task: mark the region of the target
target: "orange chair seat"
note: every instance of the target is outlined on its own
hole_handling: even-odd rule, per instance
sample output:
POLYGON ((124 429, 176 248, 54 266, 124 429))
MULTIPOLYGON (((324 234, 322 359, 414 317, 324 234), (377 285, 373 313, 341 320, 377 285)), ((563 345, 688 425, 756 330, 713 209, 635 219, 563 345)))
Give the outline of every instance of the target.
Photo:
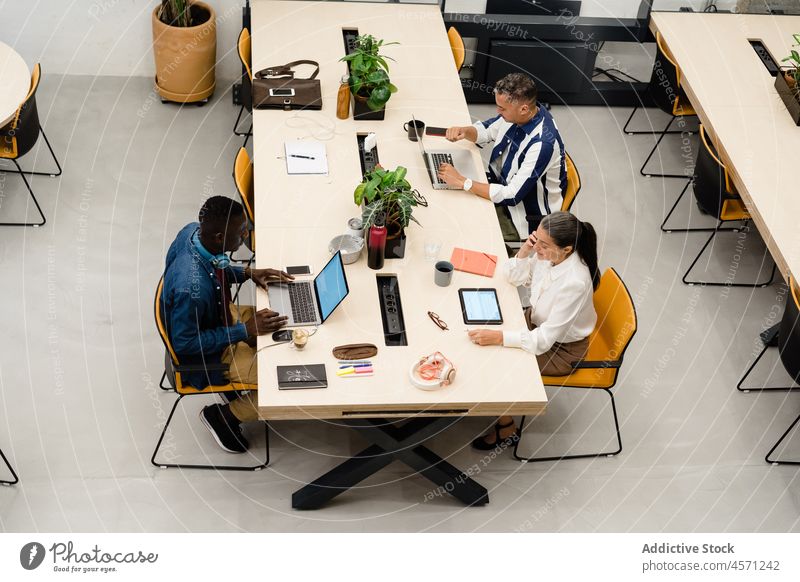
POLYGON ((741 199, 726 199, 723 204, 722 210, 720 214, 720 220, 725 221, 750 220, 750 216, 741 199))
POLYGON ((588 368, 584 369, 579 369, 568 375, 564 376, 541 376, 545 386, 563 386, 587 388, 609 388, 613 386, 616 380, 617 369, 611 368, 588 368))
POLYGON ((0 139, 0 158, 12 159, 16 159, 17 155, 16 140, 10 138, 4 137, 0 139))

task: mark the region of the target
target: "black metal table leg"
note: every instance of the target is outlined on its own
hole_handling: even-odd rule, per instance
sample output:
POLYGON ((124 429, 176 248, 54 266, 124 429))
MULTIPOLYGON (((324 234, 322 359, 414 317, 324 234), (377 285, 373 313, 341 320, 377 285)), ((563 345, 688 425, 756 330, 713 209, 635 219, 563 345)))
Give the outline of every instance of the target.
POLYGON ((395 460, 400 460, 467 505, 482 505, 489 502, 487 490, 479 484, 421 444, 458 421, 460 417, 427 417, 414 419, 401 426, 393 426, 388 420, 376 419, 346 420, 343 422, 370 439, 374 444, 294 493, 292 497, 292 507, 296 509, 316 509, 389 464, 395 460))

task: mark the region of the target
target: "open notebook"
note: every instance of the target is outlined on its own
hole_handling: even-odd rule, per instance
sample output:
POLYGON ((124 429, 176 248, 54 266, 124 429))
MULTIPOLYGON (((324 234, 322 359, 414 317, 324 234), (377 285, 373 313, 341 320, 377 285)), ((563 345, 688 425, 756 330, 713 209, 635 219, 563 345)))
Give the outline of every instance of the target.
POLYGON ((328 165, 326 153, 325 144, 317 141, 308 140, 285 141, 285 149, 287 169, 288 174, 292 175, 301 174, 328 174, 328 165))

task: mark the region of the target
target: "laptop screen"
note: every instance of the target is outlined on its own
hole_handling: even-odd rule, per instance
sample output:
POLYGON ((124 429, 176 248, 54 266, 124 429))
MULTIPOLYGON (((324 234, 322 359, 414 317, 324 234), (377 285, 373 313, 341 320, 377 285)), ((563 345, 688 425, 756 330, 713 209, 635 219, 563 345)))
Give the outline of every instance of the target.
POLYGON ((341 257, 341 252, 337 252, 329 261, 315 279, 314 284, 317 297, 321 321, 324 322, 333 311, 347 295, 349 291, 341 257))

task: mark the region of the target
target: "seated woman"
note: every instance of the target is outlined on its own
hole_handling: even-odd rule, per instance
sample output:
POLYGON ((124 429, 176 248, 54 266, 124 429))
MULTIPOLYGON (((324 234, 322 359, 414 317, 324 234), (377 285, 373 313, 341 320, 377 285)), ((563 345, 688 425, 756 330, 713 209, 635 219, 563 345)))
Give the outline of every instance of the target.
MULTIPOLYGON (((580 221, 569 212, 555 212, 544 217, 535 232, 530 235, 516 256, 504 264, 504 273, 510 283, 516 286, 524 286, 530 288, 530 307, 524 309, 528 330, 512 331, 477 329, 469 332, 470 340, 479 345, 501 345, 512 348, 520 348, 535 355, 542 375, 557 376, 570 374, 574 364, 584 357, 588 348, 588 337, 594 329, 597 317, 593 306, 593 292, 600 280, 597 261, 597 236, 591 224, 580 221)), ((513 444, 518 438, 518 431, 511 416, 502 416, 488 434, 473 441, 473 447, 482 450, 491 450, 502 443, 513 444)))

